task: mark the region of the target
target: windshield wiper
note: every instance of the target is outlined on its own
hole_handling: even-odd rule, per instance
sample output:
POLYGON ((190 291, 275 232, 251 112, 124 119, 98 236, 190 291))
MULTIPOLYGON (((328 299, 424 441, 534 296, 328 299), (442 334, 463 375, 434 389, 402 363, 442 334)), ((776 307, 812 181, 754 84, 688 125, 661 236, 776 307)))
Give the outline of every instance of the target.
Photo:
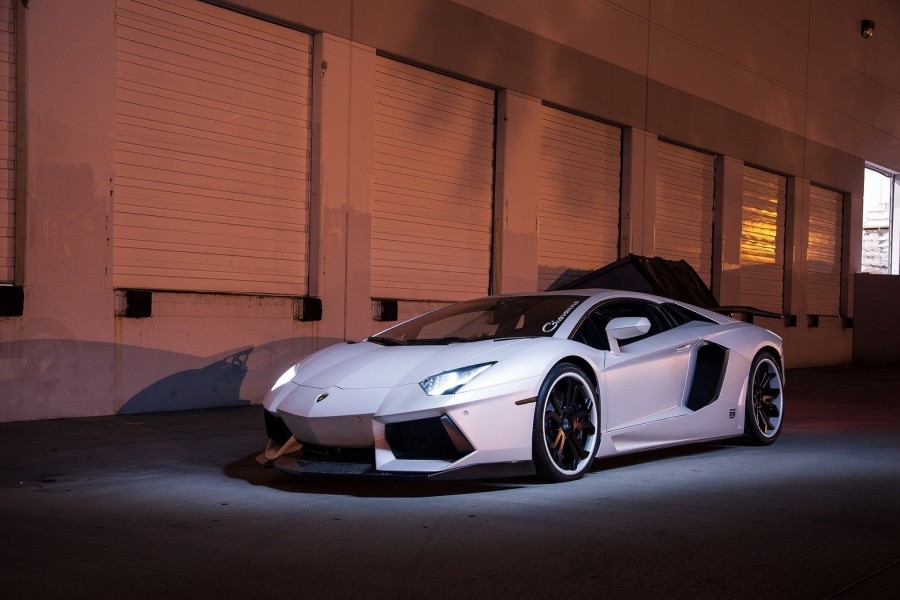
POLYGON ((407 342, 399 340, 392 338, 380 336, 370 336, 367 341, 380 344, 384 346, 395 346, 406 345, 407 342))
POLYGON ((464 343, 472 341, 471 339, 457 336, 445 336, 447 337, 435 338, 426 338, 409 340, 408 343, 415 345, 440 345, 454 343, 464 343))

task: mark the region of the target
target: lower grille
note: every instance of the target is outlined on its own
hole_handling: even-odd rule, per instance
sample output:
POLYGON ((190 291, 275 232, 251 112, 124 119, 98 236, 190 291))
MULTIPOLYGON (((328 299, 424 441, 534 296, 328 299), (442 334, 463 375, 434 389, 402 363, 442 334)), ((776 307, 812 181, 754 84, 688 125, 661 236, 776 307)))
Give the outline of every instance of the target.
POLYGON ((288 428, 283 420, 278 416, 264 409, 264 416, 266 432, 269 439, 279 445, 283 445, 293 434, 288 428))
POLYGON ((437 460, 454 461, 474 451, 473 447, 448 416, 386 424, 385 437, 393 453, 398 459, 421 460, 437 460))
POLYGON ((330 447, 319 446, 311 444, 303 444, 301 452, 298 454, 305 460, 314 461, 322 463, 365 463, 370 465, 374 465, 375 459, 375 453, 374 448, 370 447, 366 448, 352 448, 330 447))

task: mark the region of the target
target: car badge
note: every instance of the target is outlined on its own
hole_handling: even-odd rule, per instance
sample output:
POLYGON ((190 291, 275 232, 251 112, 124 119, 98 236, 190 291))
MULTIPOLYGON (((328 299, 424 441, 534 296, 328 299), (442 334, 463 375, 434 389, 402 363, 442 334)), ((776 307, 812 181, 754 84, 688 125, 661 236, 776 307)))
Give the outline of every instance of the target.
POLYGON ((318 403, 322 401, 328 397, 330 395, 327 393, 321 393, 315 400, 315 402, 318 403))

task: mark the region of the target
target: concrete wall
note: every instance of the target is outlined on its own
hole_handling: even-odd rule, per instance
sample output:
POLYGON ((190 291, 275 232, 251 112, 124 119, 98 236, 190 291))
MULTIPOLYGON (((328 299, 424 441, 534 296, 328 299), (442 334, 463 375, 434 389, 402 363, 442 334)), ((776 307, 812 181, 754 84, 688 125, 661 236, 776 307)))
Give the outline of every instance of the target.
POLYGON ((17 229, 17 237, 25 244, 16 257, 17 282, 24 285, 26 316, 0 320, 0 384, 3 419, 27 419, 113 412, 113 324, 106 309, 113 301, 109 272, 110 193, 114 87, 114 4, 107 2, 92 2, 79 7, 38 5, 32 11, 17 7, 17 51, 19 119, 17 169, 17 214, 26 227, 17 229), (110 349, 98 360, 82 351, 100 346, 110 349))
POLYGON ((853 347, 853 362, 861 364, 887 364, 900 365, 900 313, 897 309, 900 304, 900 277, 888 275, 857 274, 855 278, 856 302, 857 311, 855 319, 853 347))
MULTIPOLYGON (((294 320, 291 298, 155 292, 151 319, 114 317, 115 295, 111 282, 111 220, 115 189, 112 152, 115 111, 115 0, 72 2, 32 0, 25 9, 18 3, 18 118, 17 212, 21 221, 16 283, 25 289, 25 315, 0 318, 0 420, 32 419, 258 402, 274 378, 294 359, 339 340, 362 337, 383 326, 372 320, 369 286, 374 57, 379 51, 498 88, 499 102, 493 291, 526 291, 536 286, 536 172, 540 103, 547 102, 624 126, 623 202, 621 252, 653 254, 654 147, 660 137, 718 154, 715 290, 723 304, 735 302, 739 292, 740 172, 745 162, 790 176, 787 311, 798 318, 794 328, 777 321, 759 321, 785 336, 789 366, 850 362, 854 332, 832 317, 810 328, 803 299, 805 198, 812 183, 846 193, 843 313, 861 322, 852 287, 859 260, 863 166, 866 160, 900 171, 900 9, 893 0, 755 2, 684 0, 618 0, 552 3, 535 0, 234 0, 231 7, 315 32, 310 294, 323 299, 323 321, 311 324, 294 320), (866 41, 858 34, 862 17, 877 21, 876 36, 866 41)), ((432 303, 400 303, 401 319, 432 307, 432 303)))

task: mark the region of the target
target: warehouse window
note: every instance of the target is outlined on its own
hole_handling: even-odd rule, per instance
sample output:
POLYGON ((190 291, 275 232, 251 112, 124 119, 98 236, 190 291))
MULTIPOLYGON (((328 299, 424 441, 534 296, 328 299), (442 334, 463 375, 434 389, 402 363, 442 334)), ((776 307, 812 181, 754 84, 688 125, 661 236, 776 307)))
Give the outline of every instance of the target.
POLYGON ((898 227, 898 203, 900 203, 900 175, 871 165, 865 169, 863 213, 863 232, 861 270, 868 273, 881 274, 900 274, 900 227, 898 227))

